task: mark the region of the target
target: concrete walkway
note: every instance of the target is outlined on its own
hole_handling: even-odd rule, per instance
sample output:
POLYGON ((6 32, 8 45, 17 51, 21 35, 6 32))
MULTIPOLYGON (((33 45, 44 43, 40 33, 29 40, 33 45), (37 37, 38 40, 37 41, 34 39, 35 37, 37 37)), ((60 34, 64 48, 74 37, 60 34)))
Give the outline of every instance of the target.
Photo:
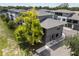
MULTIPOLYGON (((70 56, 70 49, 66 48, 68 47, 64 45, 54 50, 52 48, 51 56, 70 56)), ((54 48, 54 47, 53 46, 53 48, 54 48)))
POLYGON ((64 45, 63 46, 60 42, 59 44, 53 46, 49 48, 48 46, 46 47, 45 45, 45 49, 40 53, 37 53, 33 56, 70 56, 70 49, 68 49, 68 47, 64 45))

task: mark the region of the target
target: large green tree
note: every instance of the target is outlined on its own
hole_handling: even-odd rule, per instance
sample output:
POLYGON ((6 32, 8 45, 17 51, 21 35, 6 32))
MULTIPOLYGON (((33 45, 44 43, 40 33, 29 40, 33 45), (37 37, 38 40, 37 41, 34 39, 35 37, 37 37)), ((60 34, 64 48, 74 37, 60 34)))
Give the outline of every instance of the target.
POLYGON ((28 42, 32 45, 34 45, 36 43, 41 42, 42 37, 43 35, 43 31, 41 26, 40 23, 39 19, 37 18, 37 14, 35 10, 36 9, 32 9, 32 10, 25 12, 21 12, 19 17, 17 19, 16 17, 15 23, 17 23, 21 21, 23 21, 23 23, 16 28, 15 32, 15 36, 17 40, 21 42, 24 41, 28 42))

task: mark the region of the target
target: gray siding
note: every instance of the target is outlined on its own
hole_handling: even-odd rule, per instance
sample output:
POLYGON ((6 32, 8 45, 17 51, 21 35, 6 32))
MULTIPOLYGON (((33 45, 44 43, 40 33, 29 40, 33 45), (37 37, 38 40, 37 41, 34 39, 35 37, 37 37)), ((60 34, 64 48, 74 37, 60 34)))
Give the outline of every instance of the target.
POLYGON ((63 26, 64 25, 61 25, 47 30, 46 30, 44 38, 45 42, 46 43, 52 40, 54 40, 60 38, 62 36, 63 26), (56 38, 56 36, 57 36, 57 37, 56 38))

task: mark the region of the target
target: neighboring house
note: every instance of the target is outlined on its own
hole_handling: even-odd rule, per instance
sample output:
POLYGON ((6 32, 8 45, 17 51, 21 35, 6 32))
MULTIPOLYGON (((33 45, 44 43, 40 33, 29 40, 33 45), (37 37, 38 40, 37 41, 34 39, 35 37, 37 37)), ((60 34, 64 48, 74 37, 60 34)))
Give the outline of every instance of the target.
POLYGON ((52 10, 51 13, 53 13, 54 17, 54 19, 62 21, 67 21, 68 17, 71 17, 74 13, 74 12, 67 10, 52 10))
POLYGON ((9 9, 7 13, 8 15, 6 16, 8 16, 10 20, 15 20, 16 18, 17 17, 18 17, 20 12, 23 12, 28 10, 18 9, 9 9))
POLYGON ((7 13, 7 10, 0 10, 0 15, 2 15, 2 14, 6 16, 7 15, 6 11, 7 13))
MULTIPOLYGON (((59 41, 59 40, 56 39, 58 39, 62 37, 62 33, 63 33, 63 25, 66 24, 65 22, 62 21, 59 21, 59 20, 53 20, 52 18, 48 18, 48 19, 46 19, 45 21, 41 22, 41 25, 43 27, 44 30, 43 31, 44 31, 44 37, 43 37, 43 40, 45 44, 51 41, 56 40, 59 41)), ((61 40, 61 39, 60 39, 61 40)), ((58 43, 59 43, 59 42, 58 43)))
POLYGON ((40 21, 41 22, 48 18, 52 18, 52 14, 47 12, 46 11, 46 10, 39 9, 41 10, 37 10, 38 16, 38 17, 40 21))
MULTIPOLYGON (((16 17, 19 16, 20 11, 21 12, 27 11, 28 10, 16 9, 10 9, 9 11, 8 9, 7 15, 8 13, 8 17, 12 20, 15 20, 16 17)), ((41 22, 45 20, 47 18, 52 18, 52 17, 51 13, 45 12, 45 10, 40 9, 42 10, 37 10, 38 18, 39 18, 41 22)))
POLYGON ((79 14, 77 13, 76 12, 73 16, 68 18, 67 22, 69 22, 69 24, 72 29, 79 30, 79 14))
POLYGON ((75 11, 63 10, 53 10, 49 12, 53 13, 53 19, 63 21, 67 22, 68 23, 64 26, 77 30, 79 30, 79 12, 75 11))
MULTIPOLYGON (((38 17, 41 23, 42 22, 46 19, 49 18, 51 18, 57 20, 63 21, 68 23, 64 26, 77 30, 79 30, 79 20, 78 22, 79 18, 79 13, 78 15, 79 12, 75 11, 63 10, 50 10, 44 9, 41 9, 37 10, 38 17)), ((10 20, 15 20, 16 18, 17 17, 18 17, 20 12, 23 12, 28 10, 20 9, 9 9, 7 13, 7 17, 8 16, 10 20)), ((6 13, 4 12, 3 12, 4 14, 6 13)))

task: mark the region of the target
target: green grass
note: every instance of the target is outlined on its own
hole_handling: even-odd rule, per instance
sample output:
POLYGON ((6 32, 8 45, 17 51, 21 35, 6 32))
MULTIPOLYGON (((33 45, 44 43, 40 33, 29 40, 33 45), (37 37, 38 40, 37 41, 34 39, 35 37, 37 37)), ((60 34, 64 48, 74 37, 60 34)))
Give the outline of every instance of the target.
MULTIPOLYGON (((17 42, 15 40, 13 33, 13 31, 9 29, 6 23, 1 20, 1 17, 0 19, 0 54, 1 56, 4 52, 5 54, 6 55, 15 55, 15 52, 14 52, 18 47, 17 42), (9 51, 6 53, 5 52, 6 51, 2 52, 2 49, 7 50, 9 51), (11 54, 10 53, 11 51, 11 54)), ((17 55, 18 55, 18 54, 17 53, 17 55)))
POLYGON ((1 36, 0 37, 0 57, 2 54, 2 49, 6 48, 7 46, 7 39, 5 37, 1 36))

